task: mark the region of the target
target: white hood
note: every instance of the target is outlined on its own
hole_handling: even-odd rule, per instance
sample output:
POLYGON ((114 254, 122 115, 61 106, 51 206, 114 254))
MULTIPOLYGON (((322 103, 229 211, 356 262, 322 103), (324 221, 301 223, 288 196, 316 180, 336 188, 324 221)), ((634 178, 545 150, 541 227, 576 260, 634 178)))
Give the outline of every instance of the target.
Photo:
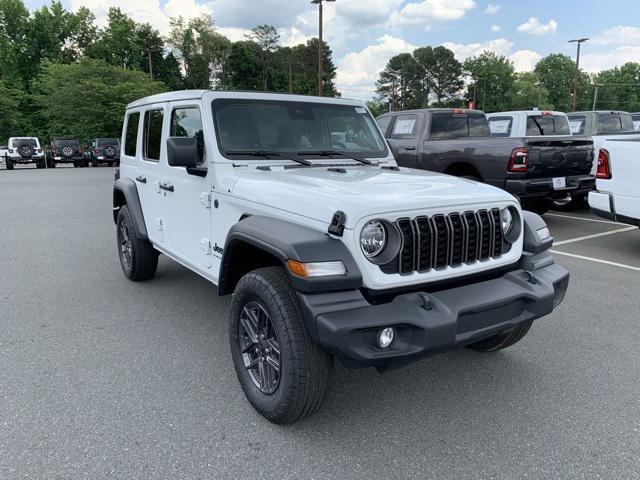
POLYGON ((443 207, 449 208, 480 203, 512 201, 513 197, 505 191, 488 185, 465 179, 437 173, 403 168, 397 171, 370 166, 344 167, 346 173, 331 171, 325 166, 293 168, 272 167, 271 171, 259 170, 252 168, 242 171, 236 171, 232 189, 232 196, 273 207, 329 224, 334 213, 339 210, 346 213, 346 228, 353 228, 358 220, 368 215, 443 207))

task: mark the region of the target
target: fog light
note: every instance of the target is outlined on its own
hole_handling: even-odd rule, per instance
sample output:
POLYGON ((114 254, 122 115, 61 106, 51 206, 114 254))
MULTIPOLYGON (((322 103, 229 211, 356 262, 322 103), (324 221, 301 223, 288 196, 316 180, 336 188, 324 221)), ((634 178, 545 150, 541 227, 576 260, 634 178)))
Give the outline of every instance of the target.
POLYGON ((393 341, 395 333, 393 328, 389 327, 381 330, 378 336, 378 346, 384 349, 389 347, 393 341))

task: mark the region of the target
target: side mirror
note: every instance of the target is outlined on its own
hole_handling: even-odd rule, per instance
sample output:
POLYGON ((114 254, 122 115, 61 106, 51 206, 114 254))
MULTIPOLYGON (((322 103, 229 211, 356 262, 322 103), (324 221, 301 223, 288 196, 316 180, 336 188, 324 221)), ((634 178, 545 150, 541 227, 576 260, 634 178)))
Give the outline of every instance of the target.
POLYGON ((168 164, 171 166, 191 168, 195 168, 198 163, 198 151, 197 140, 192 137, 169 137, 167 140, 167 152, 168 164))

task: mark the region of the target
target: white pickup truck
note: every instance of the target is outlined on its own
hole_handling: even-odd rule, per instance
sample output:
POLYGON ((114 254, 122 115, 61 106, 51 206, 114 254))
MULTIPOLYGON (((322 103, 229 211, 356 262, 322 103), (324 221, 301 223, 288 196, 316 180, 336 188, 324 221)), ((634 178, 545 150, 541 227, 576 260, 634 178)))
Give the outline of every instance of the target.
POLYGON ((571 135, 570 127, 568 118, 565 113, 556 111, 523 110, 521 111, 513 111, 492 113, 486 115, 488 120, 491 133, 493 137, 513 137, 536 136, 567 136, 571 135))
POLYGON ((596 179, 596 190, 589 193, 589 203, 593 212, 600 216, 627 224, 640 226, 640 190, 638 186, 638 178, 640 178, 640 158, 638 154, 640 147, 640 138, 622 138, 606 140, 605 148, 599 148, 596 179))

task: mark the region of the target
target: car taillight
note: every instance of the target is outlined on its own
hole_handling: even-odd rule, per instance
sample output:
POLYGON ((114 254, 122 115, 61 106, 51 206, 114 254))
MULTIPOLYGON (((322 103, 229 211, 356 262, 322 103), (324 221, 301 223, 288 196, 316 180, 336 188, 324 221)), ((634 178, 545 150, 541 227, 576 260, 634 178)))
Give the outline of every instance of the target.
POLYGON ((513 149, 509 160, 508 169, 509 172, 522 172, 528 170, 528 163, 529 153, 528 148, 524 147, 518 147, 513 149))
POLYGON ((50 152, 53 154, 57 153, 56 152, 56 149, 55 148, 51 148, 50 152))
POLYGON ((37 153, 42 153, 42 149, 39 148, 35 151, 37 151, 37 153))
POLYGON ((8 152, 10 153, 14 153, 14 149, 9 149, 8 152))
POLYGON ((610 165, 610 157, 609 152, 605 149, 599 149, 596 179, 611 179, 612 175, 610 165))

